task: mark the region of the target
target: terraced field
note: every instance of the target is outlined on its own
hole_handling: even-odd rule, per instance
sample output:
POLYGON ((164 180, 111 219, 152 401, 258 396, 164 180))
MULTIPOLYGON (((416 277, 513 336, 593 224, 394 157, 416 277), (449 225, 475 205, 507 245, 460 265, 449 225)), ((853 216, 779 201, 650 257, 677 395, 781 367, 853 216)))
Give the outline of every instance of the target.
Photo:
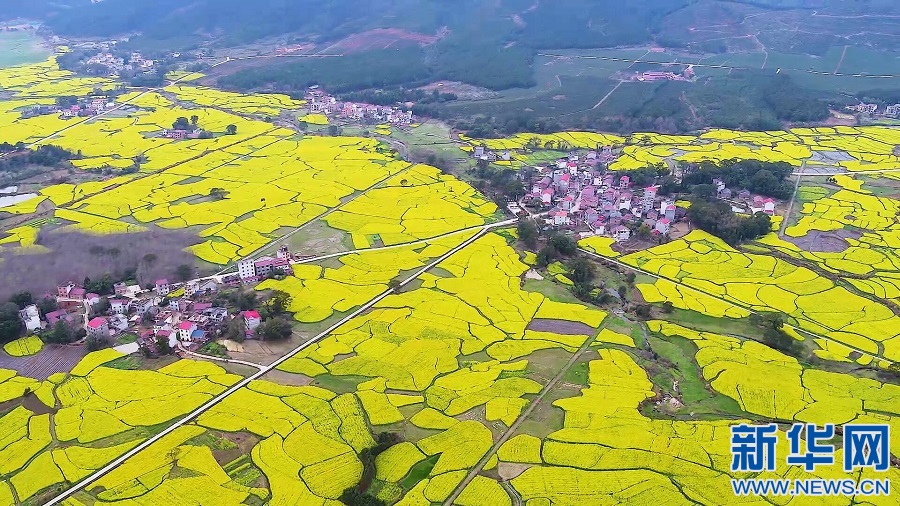
MULTIPOLYGON (((316 220, 344 239, 346 251, 297 263, 292 276, 258 285, 292 294, 290 310, 299 324, 334 325, 261 373, 246 379, 214 363, 189 360, 145 363, 140 369, 112 349, 89 354, 70 370, 39 381, 0 369, 0 504, 43 504, 70 489, 62 504, 339 505, 353 489, 389 504, 519 505, 792 503, 779 498, 733 497, 729 479, 748 475, 731 471, 730 426, 736 423, 885 423, 891 425, 895 450, 900 444, 900 386, 883 371, 900 358, 900 327, 892 307, 893 235, 898 207, 888 191, 871 180, 845 176, 808 188, 784 239, 773 234, 738 250, 701 231, 639 252, 621 255, 608 238, 590 238, 580 244, 584 250, 639 273, 631 290, 654 308, 651 320, 640 322, 575 300, 567 260, 538 269, 536 253, 523 250, 513 229, 498 221, 497 207, 472 187, 429 166, 408 164, 374 138, 307 136, 264 120, 286 111, 315 124, 301 102, 277 95, 240 95, 184 84, 118 97, 124 112, 84 121, 21 117, 21 108, 116 82, 74 78, 50 62, 0 71, 0 84, 12 97, 0 103, 0 121, 13 142, 60 145, 82 151, 79 167, 127 168, 138 162, 140 170, 96 182, 47 186, 35 199, 2 210, 16 215, 50 214, 64 226, 101 235, 153 227, 197 230, 196 257, 221 266, 255 253, 283 234, 316 220), (787 314, 786 331, 822 360, 800 360, 759 343, 748 316, 771 312, 787 314), (237 134, 177 141, 157 135, 177 118, 194 116, 211 132, 237 125, 237 134), (854 231, 841 254, 806 250, 788 240, 841 229, 854 231)), ((563 149, 627 143, 622 169, 659 161, 764 157, 813 165, 818 152, 843 151, 860 163, 846 169, 894 164, 886 146, 900 141, 896 129, 832 129, 779 132, 708 132, 695 137, 640 134, 627 139, 592 132, 484 141, 491 149, 563 149)), ((770 478, 900 478, 900 470, 847 474, 827 465, 809 473, 780 461, 770 478)), ((46 216, 7 230, 0 244, 33 254, 46 216)), ((7 344, 8 355, 47 354, 33 339, 7 344)), ((895 504, 894 498, 868 497, 865 504, 895 504)), ((606 268, 604 282, 626 282, 606 268)), ((778 450, 787 455, 787 439, 780 437, 778 450)), ((471 150, 482 141, 463 139, 471 150)))

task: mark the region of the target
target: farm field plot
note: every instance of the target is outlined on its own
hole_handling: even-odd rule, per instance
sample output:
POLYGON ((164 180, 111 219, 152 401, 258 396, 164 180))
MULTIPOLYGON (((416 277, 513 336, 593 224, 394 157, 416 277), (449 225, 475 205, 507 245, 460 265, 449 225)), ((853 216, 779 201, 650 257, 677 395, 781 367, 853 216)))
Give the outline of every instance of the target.
POLYGON ((341 256, 337 260, 342 265, 338 268, 326 267, 313 263, 293 266, 294 275, 282 280, 266 280, 256 286, 257 290, 280 290, 291 294, 293 302, 289 310, 294 313, 294 318, 300 322, 311 323, 324 321, 335 313, 344 313, 367 302, 388 289, 390 281, 401 277, 401 273, 422 268, 432 259, 439 257, 476 233, 474 231, 449 236, 422 244, 386 249, 364 250, 341 256))
MULTIPOLYGON (((894 361, 900 359, 900 336, 897 329, 898 319, 887 306, 857 295, 804 267, 798 267, 776 257, 738 252, 717 238, 700 231, 694 231, 683 238, 658 247, 620 257, 620 261, 692 288, 717 299, 756 311, 779 311, 795 319, 801 328, 874 356, 894 361)), ((639 287, 649 300, 671 300, 678 305, 679 297, 673 297, 670 289, 662 290, 654 284, 639 287)))
MULTIPOLYGON (((578 396, 563 398, 553 404, 566 412, 562 428, 542 438, 523 433, 512 438, 500 447, 498 468, 525 501, 547 504, 585 504, 611 499, 617 504, 645 504, 664 500, 669 504, 721 504, 723 497, 734 497, 729 480, 732 476, 729 426, 737 421, 678 421, 649 419, 640 413, 637 405, 655 395, 653 384, 631 356, 621 350, 600 350, 600 359, 590 361, 588 386, 578 396)), ((779 382, 743 362, 754 350, 737 348, 725 338, 703 335, 698 359, 710 364, 703 372, 711 379, 719 369, 725 371, 714 381, 720 388, 740 376, 741 384, 760 385, 748 392, 761 407, 767 398, 781 406, 793 400, 798 408, 804 405, 800 399, 806 395, 799 381, 799 370, 793 383, 787 380, 790 368, 780 369, 776 363, 769 366, 787 381, 779 382)), ((774 477, 834 477, 840 475, 835 468, 820 468, 810 474, 779 461, 775 471, 764 474, 774 477)), ((846 386, 846 400, 856 388, 878 395, 878 383, 851 383, 846 386)), ((808 388, 827 388, 829 378, 812 375, 808 388)), ((800 416, 810 419, 831 419, 828 414, 806 410, 800 416)), ((786 439, 781 437, 778 444, 779 455, 789 451, 786 439)), ((790 357, 773 357, 769 357, 790 364, 790 357)), ((883 498, 881 504, 889 504, 891 499, 883 498)), ((896 477, 898 470, 892 469, 889 474, 896 477)))
MULTIPOLYGON (((301 115, 304 103, 282 95, 243 95, 187 84, 118 96, 123 112, 84 121, 22 116, 23 108, 52 102, 56 96, 117 85, 112 81, 74 78, 50 61, 0 71, 0 86, 11 92, 0 104, 0 124, 15 142, 59 145, 82 153, 78 169, 108 168, 115 173, 101 182, 52 185, 6 211, 27 216, 52 204, 54 217, 68 228, 100 235, 156 228, 193 230, 200 238, 189 250, 206 262, 225 265, 255 253, 288 230, 319 220, 303 234, 341 241, 341 252, 295 262, 293 276, 262 281, 256 289, 287 291, 297 327, 341 324, 278 365, 278 370, 246 384, 79 491, 66 506, 129 504, 340 505, 343 492, 359 485, 386 504, 415 506, 448 501, 461 505, 642 504, 720 504, 731 492, 729 426, 739 421, 876 422, 892 425, 894 445, 900 444, 900 386, 883 379, 888 362, 900 360, 900 323, 890 307, 858 293, 900 300, 884 283, 900 270, 893 237, 899 207, 888 191, 860 178, 837 176, 828 191, 807 189, 799 223, 787 228, 790 239, 803 239, 809 231, 848 232, 842 253, 807 251, 772 234, 744 253, 701 231, 630 255, 607 239, 593 236, 580 244, 586 250, 646 271, 633 283, 647 304, 673 303, 677 315, 693 311, 728 324, 757 312, 777 311, 788 316, 787 334, 816 342, 821 362, 797 360, 730 331, 705 332, 658 319, 642 323, 576 302, 569 288, 574 259, 564 258, 546 266, 545 294, 527 290, 526 275, 539 256, 518 249, 513 229, 486 233, 401 288, 396 285, 501 218, 496 205, 469 185, 431 166, 408 163, 376 139, 302 134, 261 120, 266 116, 301 115), (675 416, 651 416, 677 386, 662 372, 688 365, 696 387, 729 407, 693 415, 690 398, 675 416), (193 117, 213 138, 176 140, 161 135, 178 119, 193 117), (658 344, 681 350, 680 363, 657 362, 658 344), (351 319, 344 316, 393 288, 391 293, 351 319), (871 370, 850 374, 837 371, 871 364, 871 370), (756 254, 765 246, 784 255, 756 254)), ((120 352, 106 350, 87 355, 67 371, 28 378, 0 369, 0 503, 40 504, 166 428, 243 379, 212 362, 180 360, 157 369, 124 370, 120 352)), ((535 147, 549 154, 619 144, 625 154, 612 168, 631 169, 658 163, 745 158, 862 170, 897 164, 898 131, 879 127, 832 127, 768 132, 713 131, 683 136, 640 133, 625 137, 585 131, 481 140, 461 137, 468 152, 480 145, 511 153, 510 167, 535 162, 535 147)), ((0 244, 36 249, 41 218, 0 233, 0 244)), ((9 343, 3 361, 41 360, 48 352, 35 337, 9 343)), ((845 477, 831 468, 808 473, 779 464, 772 477, 845 477)), ((603 283, 620 280, 617 272, 603 272, 603 283)), ((319 116, 299 116, 310 124, 326 124, 319 116)), ((384 124, 374 132, 392 136, 384 124)), ((900 480, 896 466, 886 476, 900 480)))
POLYGON ((554 149, 561 146, 579 149, 594 149, 600 146, 623 146, 623 154, 609 166, 613 170, 631 170, 664 163, 668 160, 683 162, 720 161, 735 159, 749 159, 770 162, 786 162, 799 168, 805 161, 809 167, 825 166, 854 171, 889 169, 900 166, 900 158, 894 152, 894 148, 900 141, 900 131, 886 127, 838 127, 796 128, 784 131, 749 132, 715 129, 696 135, 668 135, 652 133, 635 133, 625 138, 617 136, 584 132, 571 132, 551 135, 519 134, 506 139, 476 139, 460 137, 467 144, 461 147, 468 151, 479 145, 494 150, 514 150, 513 163, 519 165, 527 163, 526 149, 554 149))
POLYGON ((896 253, 900 231, 896 216, 900 210, 900 200, 875 193, 884 190, 892 193, 893 179, 870 180, 859 177, 836 176, 831 178, 839 188, 833 193, 820 187, 801 187, 802 208, 797 223, 785 229, 785 239, 769 236, 758 242, 762 246, 799 260, 812 262, 827 272, 841 277, 862 293, 897 303, 900 298, 900 258, 896 253), (888 184, 884 188, 875 184, 888 184))
MULTIPOLYGON (((225 264, 250 254, 273 240, 281 229, 300 226, 338 206, 343 208, 327 217, 328 226, 349 233, 356 248, 401 244, 495 221, 496 206, 467 185, 426 165, 411 166, 370 138, 301 136, 292 131, 223 111, 229 110, 244 114, 269 113, 268 107, 297 108, 303 104, 279 95, 243 95, 187 86, 173 86, 164 90, 187 103, 197 104, 198 108, 183 108, 159 93, 130 93, 117 98, 136 110, 125 117, 101 117, 77 123, 46 116, 22 118, 19 110, 26 101, 0 102, 0 123, 17 132, 8 142, 31 142, 56 133, 49 143, 80 152, 84 158, 75 161, 83 167, 130 165, 139 156, 141 173, 92 183, 55 185, 40 190, 38 197, 3 210, 15 214, 32 214, 42 202, 49 201, 56 207, 55 216, 71 223, 67 228, 97 234, 137 232, 151 225, 167 229, 196 228, 200 241, 189 249, 199 258, 214 264, 225 264), (198 125, 212 132, 223 132, 229 124, 237 126, 237 134, 176 141, 158 135, 179 117, 197 116, 198 125)), ((0 241, 26 247, 33 243, 35 230, 23 228, 9 231, 0 241)), ((18 70, 23 91, 36 85, 26 77, 54 68, 52 61, 18 70)))
POLYGON ((109 367, 108 363, 124 355, 109 349, 87 355, 68 373, 55 373, 43 382, 18 376, 12 371, 0 370, 0 403, 21 398, 27 388, 35 403, 27 400, 0 416, 0 458, 3 462, 4 487, 13 487, 20 502, 25 502, 47 488, 76 482, 130 449, 175 419, 195 408, 241 379, 215 365, 183 360, 157 370, 125 370, 109 367))
MULTIPOLYGON (((881 420, 895 427, 900 426, 900 386, 863 378, 809 368, 802 365, 794 358, 783 354, 757 342, 705 332, 700 332, 664 321, 649 321, 648 326, 651 331, 667 336, 680 336, 692 341, 699 349, 695 359, 703 372, 703 376, 714 390, 734 399, 745 412, 769 418, 805 422, 838 424, 850 422, 863 423, 868 420, 881 420)), ((892 428, 894 444, 900 443, 900 438, 892 428)))
MULTIPOLYGON (((528 269, 502 235, 488 234, 439 264, 442 274, 423 274, 421 287, 383 299, 373 311, 348 321, 329 336, 283 364, 283 371, 324 381, 307 386, 284 386, 265 381, 254 381, 190 423, 127 461, 115 471, 85 488, 97 503, 140 496, 144 502, 160 496, 198 497, 201 492, 184 490, 190 482, 172 469, 191 468, 204 497, 217 491, 240 501, 254 495, 271 504, 334 504, 342 492, 359 481, 364 469, 358 453, 377 444, 380 432, 387 430, 409 434, 375 459, 374 489, 382 500, 404 504, 420 496, 436 502, 446 498, 495 441, 490 426, 509 427, 543 385, 531 377, 528 355, 539 349, 573 350, 595 336, 575 336, 525 330, 532 319, 576 321, 593 330, 602 326, 606 313, 575 304, 557 303, 519 288, 518 277, 528 269), (267 488, 249 486, 230 469, 224 472, 210 462, 208 451, 189 441, 206 431, 253 434, 260 441, 251 448, 248 462, 265 476, 267 488), (342 378, 347 391, 334 389, 335 378, 342 378)), ((348 266, 379 261, 396 264, 400 260, 377 256, 388 252, 359 252, 348 266)), ((507 497, 496 482, 483 477, 470 485, 499 499, 507 497)), ((429 244, 437 255, 451 246, 429 244)), ((415 256, 401 248, 401 256, 415 256)))

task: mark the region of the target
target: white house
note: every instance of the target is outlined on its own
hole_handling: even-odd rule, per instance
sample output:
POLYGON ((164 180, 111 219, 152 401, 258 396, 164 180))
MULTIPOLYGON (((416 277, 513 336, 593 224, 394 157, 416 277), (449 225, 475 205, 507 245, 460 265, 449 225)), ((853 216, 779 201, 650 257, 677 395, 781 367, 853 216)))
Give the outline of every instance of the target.
POLYGON ((36 305, 32 304, 19 311, 19 315, 29 332, 34 332, 41 329, 42 325, 39 311, 36 305))
POLYGON ((94 336, 105 337, 109 337, 109 324, 106 319, 101 317, 97 317, 89 321, 87 325, 87 330, 89 335, 94 336))
POLYGON ((256 277, 256 272, 254 262, 252 259, 243 259, 238 262, 238 271, 239 277, 243 280, 254 278, 256 277))
POLYGON ((250 332, 254 331, 261 323, 261 317, 257 311, 244 311, 242 315, 244 319, 245 326, 247 331, 250 332))
POLYGON ((122 314, 127 313, 130 305, 130 301, 126 299, 109 299, 110 309, 113 313, 118 314, 122 314))
POLYGON ((156 280, 155 286, 155 290, 157 294, 161 296, 165 296, 169 294, 170 290, 170 286, 168 280, 164 279, 156 280))
POLYGON ((662 218, 656 222, 655 229, 657 231, 663 235, 668 234, 670 230, 671 222, 668 218, 662 218))
POLYGON ((185 342, 191 342, 191 336, 198 328, 196 324, 192 322, 188 321, 183 321, 177 326, 178 338, 179 340, 185 342))
POLYGON ((612 235, 616 241, 620 242, 628 240, 630 237, 630 230, 626 227, 622 226, 618 226, 612 230, 612 235))

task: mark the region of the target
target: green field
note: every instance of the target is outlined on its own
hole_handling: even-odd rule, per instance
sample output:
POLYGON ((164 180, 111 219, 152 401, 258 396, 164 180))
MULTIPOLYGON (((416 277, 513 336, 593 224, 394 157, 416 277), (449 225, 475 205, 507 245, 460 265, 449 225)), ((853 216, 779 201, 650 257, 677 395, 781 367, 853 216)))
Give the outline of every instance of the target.
POLYGON ((21 32, 14 32, 0 31, 0 68, 41 61, 47 57, 50 53, 46 48, 42 46, 42 41, 31 32, 19 31, 21 32))

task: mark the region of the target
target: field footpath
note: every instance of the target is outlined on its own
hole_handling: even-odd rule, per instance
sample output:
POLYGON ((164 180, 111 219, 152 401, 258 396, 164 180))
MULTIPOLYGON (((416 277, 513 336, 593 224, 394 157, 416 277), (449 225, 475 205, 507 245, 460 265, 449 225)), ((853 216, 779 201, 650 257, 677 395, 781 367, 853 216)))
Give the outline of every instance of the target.
MULTIPOLYGON (((617 260, 605 257, 579 247, 579 251, 602 261, 611 263, 635 272, 647 275, 655 279, 669 281, 681 287, 700 294, 714 298, 730 305, 744 309, 752 313, 760 315, 764 313, 753 309, 749 306, 730 300, 725 299, 715 294, 706 292, 700 289, 686 285, 675 279, 670 279, 634 266, 629 265, 617 260)), ((862 355, 892 363, 892 361, 882 356, 869 353, 848 344, 795 327, 788 325, 787 326, 793 329, 798 330, 813 337, 844 346, 862 355)), ((820 323, 816 324, 830 330, 834 330, 820 323)), ((879 347, 882 343, 878 343, 879 347)))
MULTIPOLYGON (((478 463, 466 476, 442 504, 446 506, 452 506, 464 489, 483 469, 490 459, 494 456, 501 446, 507 442, 515 433, 521 423, 525 421, 541 403, 546 394, 552 390, 572 366, 589 348, 594 343, 597 333, 592 333, 558 372, 543 388, 538 395, 519 416, 515 421, 500 437, 478 463)), ((598 332, 606 327, 607 315, 603 323, 595 330, 598 332)))
POLYGON ((379 302, 407 285, 445 260, 473 243, 495 228, 507 227, 509 221, 484 225, 481 231, 433 261, 400 283, 396 289, 389 289, 371 300, 306 342, 301 344, 271 364, 262 368, 256 373, 240 381, 175 422, 159 433, 146 440, 100 469, 83 478, 68 489, 47 502, 46 506, 57 505, 82 490, 90 484, 113 470, 127 460, 182 426, 187 424, 221 402, 227 397, 273 370, 308 347, 316 343, 347 322, 369 310, 379 302))

